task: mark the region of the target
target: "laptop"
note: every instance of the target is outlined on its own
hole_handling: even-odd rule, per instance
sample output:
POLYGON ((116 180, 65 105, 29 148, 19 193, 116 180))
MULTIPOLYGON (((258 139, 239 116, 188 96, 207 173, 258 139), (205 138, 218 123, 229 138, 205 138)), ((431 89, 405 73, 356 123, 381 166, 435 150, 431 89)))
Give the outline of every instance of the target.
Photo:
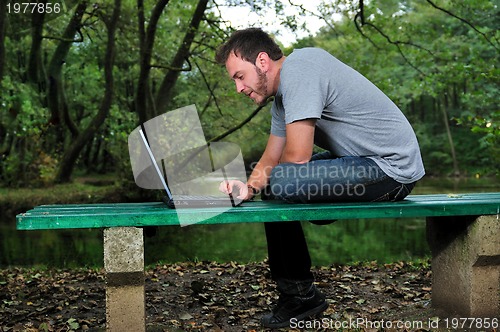
MULTIPOLYGON (((166 195, 162 199, 165 204, 170 208, 189 208, 212 207, 234 207, 239 205, 242 203, 242 199, 233 198, 233 195, 230 194, 227 196, 187 195, 175 195, 175 200, 162 174, 154 156, 150 146, 142 129, 139 129, 140 136, 156 172, 165 191, 166 195)), ((225 173, 223 169, 224 178, 225 177, 225 173)))

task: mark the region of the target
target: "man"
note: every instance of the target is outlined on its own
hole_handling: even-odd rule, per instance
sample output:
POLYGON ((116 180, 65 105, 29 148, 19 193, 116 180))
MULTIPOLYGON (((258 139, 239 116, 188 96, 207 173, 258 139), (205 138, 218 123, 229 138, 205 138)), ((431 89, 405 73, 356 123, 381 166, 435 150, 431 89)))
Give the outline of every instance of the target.
MULTIPOLYGON (((412 127, 399 109, 386 95, 359 73, 323 50, 316 48, 298 49, 286 57, 270 36, 257 27, 234 32, 228 41, 219 48, 216 57, 217 62, 225 65, 230 77, 234 80, 238 92, 243 93, 261 105, 273 96, 271 132, 265 150, 246 183, 233 180, 222 183, 220 190, 227 193, 238 193, 239 198, 249 200, 263 190, 269 198, 284 200, 294 203, 354 201, 394 201, 402 199, 411 192, 417 180, 423 177, 424 169, 417 140, 412 127), (313 155, 313 145, 321 147, 324 152, 313 155)), ((277 306, 260 320, 263 326, 273 328, 289 326, 291 318, 299 320, 321 313, 328 307, 325 297, 314 287, 310 257, 300 222, 265 223, 270 269, 280 295, 277 306)))

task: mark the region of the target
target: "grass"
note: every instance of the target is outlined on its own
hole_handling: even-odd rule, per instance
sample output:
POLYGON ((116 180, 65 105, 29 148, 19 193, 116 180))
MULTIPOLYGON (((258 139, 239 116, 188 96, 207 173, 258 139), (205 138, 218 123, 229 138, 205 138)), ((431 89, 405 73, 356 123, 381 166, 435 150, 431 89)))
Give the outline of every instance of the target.
POLYGON ((91 176, 81 176, 69 183, 57 184, 44 187, 26 188, 10 188, 0 187, 0 209, 5 212, 10 213, 14 213, 44 204, 84 204, 108 202, 108 203, 130 201, 141 199, 146 200, 149 194, 143 194, 141 189, 134 184, 128 185, 117 182, 116 175, 93 175, 91 176))
POLYGON ((83 198, 87 199, 100 196, 110 191, 110 187, 95 187, 95 186, 83 183, 76 182, 74 183, 60 184, 48 187, 40 188, 22 188, 14 189, 0 188, 0 202, 29 202, 34 205, 38 204, 42 201, 58 202, 65 201, 63 202, 79 200, 83 198))

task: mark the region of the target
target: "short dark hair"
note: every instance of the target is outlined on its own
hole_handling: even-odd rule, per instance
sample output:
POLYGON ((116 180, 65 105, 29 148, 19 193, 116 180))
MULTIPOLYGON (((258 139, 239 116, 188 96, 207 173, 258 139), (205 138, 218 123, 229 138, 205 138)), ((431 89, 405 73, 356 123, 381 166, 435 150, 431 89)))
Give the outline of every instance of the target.
POLYGON ((259 28, 247 28, 249 29, 240 30, 233 32, 227 42, 220 46, 216 53, 215 60, 220 64, 225 64, 230 55, 231 51, 242 59, 254 64, 255 64, 257 57, 260 52, 266 52, 272 60, 277 60, 283 57, 283 52, 273 39, 265 32, 259 28))

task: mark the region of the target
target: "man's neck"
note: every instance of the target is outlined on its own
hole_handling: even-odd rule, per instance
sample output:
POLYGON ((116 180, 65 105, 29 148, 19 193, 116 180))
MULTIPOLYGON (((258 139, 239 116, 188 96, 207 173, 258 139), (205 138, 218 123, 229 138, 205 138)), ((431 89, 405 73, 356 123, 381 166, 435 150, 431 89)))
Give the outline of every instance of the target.
POLYGON ((274 95, 276 95, 280 82, 280 77, 282 65, 286 58, 286 56, 284 56, 279 59, 273 62, 273 65, 271 69, 270 81, 272 82, 273 94, 274 95))

